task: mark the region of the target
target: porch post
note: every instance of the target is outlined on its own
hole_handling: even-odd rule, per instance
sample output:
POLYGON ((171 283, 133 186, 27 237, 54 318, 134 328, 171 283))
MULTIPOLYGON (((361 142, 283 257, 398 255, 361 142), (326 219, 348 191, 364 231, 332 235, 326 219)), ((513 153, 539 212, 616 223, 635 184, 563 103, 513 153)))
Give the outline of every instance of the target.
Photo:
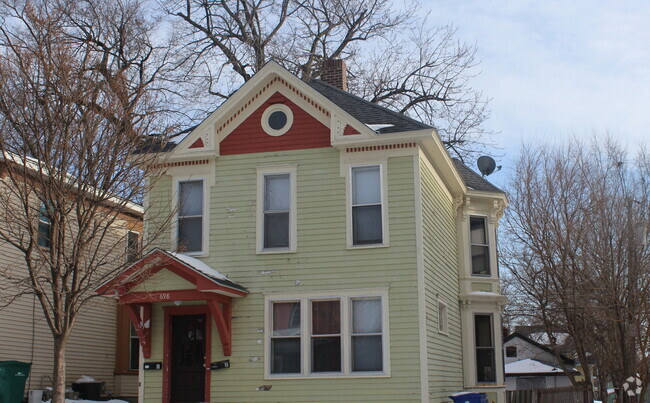
POLYGON ((231 322, 232 318, 231 301, 225 302, 222 303, 223 308, 219 306, 219 303, 214 299, 207 299, 208 306, 213 317, 218 330, 222 345, 224 355, 229 357, 232 353, 232 333, 231 322))

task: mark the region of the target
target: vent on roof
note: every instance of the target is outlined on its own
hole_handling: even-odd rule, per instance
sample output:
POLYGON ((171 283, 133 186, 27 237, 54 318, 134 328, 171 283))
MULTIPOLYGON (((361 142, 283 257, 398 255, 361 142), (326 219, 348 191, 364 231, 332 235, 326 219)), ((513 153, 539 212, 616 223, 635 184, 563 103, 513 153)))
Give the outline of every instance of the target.
POLYGON ((321 80, 331 85, 343 90, 347 92, 347 71, 345 61, 340 59, 328 59, 323 62, 321 76, 321 80))

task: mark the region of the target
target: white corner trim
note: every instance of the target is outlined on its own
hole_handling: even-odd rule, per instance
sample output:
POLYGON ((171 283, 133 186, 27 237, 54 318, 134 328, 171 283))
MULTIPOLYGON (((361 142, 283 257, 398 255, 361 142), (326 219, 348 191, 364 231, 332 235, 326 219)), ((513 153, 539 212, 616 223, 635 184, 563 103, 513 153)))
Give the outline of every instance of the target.
POLYGON ((426 321, 426 302, 425 275, 423 225, 422 198, 420 166, 419 162, 420 158, 419 153, 413 157, 415 200, 414 210, 415 214, 416 244, 418 291, 417 299, 418 303, 419 331, 419 344, 420 390, 422 402, 429 402, 429 385, 428 362, 428 346, 426 321))

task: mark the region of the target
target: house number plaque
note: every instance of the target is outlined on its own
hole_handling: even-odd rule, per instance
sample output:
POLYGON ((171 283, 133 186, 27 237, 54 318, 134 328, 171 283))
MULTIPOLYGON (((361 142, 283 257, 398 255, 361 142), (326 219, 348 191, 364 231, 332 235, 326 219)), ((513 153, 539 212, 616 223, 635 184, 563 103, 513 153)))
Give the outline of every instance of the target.
POLYGON ((216 370, 220 369, 229 368, 230 366, 230 360, 225 360, 221 361, 213 362, 210 364, 210 369, 212 370, 216 370))

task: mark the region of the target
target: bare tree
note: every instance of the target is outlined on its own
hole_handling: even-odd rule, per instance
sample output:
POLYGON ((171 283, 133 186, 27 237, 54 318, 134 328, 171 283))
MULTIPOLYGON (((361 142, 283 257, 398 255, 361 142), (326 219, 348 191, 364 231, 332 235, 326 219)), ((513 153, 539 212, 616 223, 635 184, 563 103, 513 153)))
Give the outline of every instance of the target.
POLYGON ((95 296, 94 287, 124 269, 125 231, 138 224, 138 207, 132 201, 140 201, 147 186, 142 168, 152 169, 152 155, 135 153, 152 133, 163 139, 169 128, 168 110, 170 95, 156 84, 171 66, 168 60, 169 49, 152 40, 156 25, 138 0, 126 0, 113 2, 61 0, 5 0, 0 6, 3 21, 0 27, 0 156, 2 176, 0 198, 0 240, 14 247, 24 259, 27 271, 7 271, 0 291, 9 301, 19 295, 32 294, 38 301, 53 337, 54 349, 54 403, 63 403, 65 387, 65 347, 79 313, 95 296))
MULTIPOLYGON (((641 374, 644 385, 648 385, 648 337, 650 289, 650 249, 646 243, 650 202, 648 155, 642 150, 634 160, 610 138, 606 137, 585 145, 575 141, 555 147, 524 147, 509 189, 510 203, 505 227, 509 241, 504 249, 503 262, 508 269, 518 293, 518 311, 527 315, 532 322, 543 325, 559 358, 558 348, 552 336, 554 332, 565 331, 570 335, 587 384, 591 384, 592 375, 597 376, 601 392, 606 394, 606 382, 610 381, 621 390, 620 401, 628 401, 621 388, 628 377, 641 374)), ((562 367, 575 385, 576 380, 565 365, 562 367)))
POLYGON ((421 7, 415 3, 406 4, 405 11, 394 8, 389 0, 199 0, 162 0, 163 8, 183 26, 183 35, 177 39, 185 45, 184 57, 192 70, 192 81, 211 90, 210 111, 257 71, 269 60, 273 59, 306 81, 319 78, 324 60, 344 58, 348 61, 349 87, 351 91, 371 101, 391 108, 437 127, 448 149, 463 159, 474 154, 490 143, 490 134, 482 125, 489 116, 486 99, 470 85, 477 63, 475 58, 476 48, 459 42, 455 37, 455 30, 452 26, 432 27, 427 18, 417 17, 415 11, 421 7))

